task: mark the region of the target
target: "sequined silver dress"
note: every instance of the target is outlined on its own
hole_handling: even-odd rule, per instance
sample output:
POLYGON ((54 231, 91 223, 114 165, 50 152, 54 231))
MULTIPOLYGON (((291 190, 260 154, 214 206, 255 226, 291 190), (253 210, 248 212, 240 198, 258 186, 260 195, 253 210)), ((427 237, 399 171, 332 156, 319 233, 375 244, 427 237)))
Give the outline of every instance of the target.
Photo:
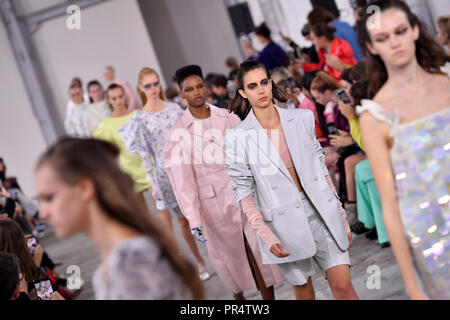
POLYGON ((391 135, 395 141, 390 153, 396 184, 398 201, 405 234, 410 246, 417 275, 423 289, 431 299, 450 299, 450 142, 450 107, 439 112, 405 124, 399 124, 399 114, 392 114, 373 101, 363 100, 357 108, 358 115, 368 110, 377 120, 388 123, 392 127, 391 135))

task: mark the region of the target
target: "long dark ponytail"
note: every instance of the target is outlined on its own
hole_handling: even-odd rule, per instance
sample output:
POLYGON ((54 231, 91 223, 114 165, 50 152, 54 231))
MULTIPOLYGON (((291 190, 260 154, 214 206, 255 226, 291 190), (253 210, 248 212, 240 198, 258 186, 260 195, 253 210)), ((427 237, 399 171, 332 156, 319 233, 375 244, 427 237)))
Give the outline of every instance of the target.
POLYGON ((179 255, 174 242, 150 214, 143 198, 135 193, 133 181, 130 176, 123 172, 119 167, 117 159, 119 152, 117 147, 105 141, 90 139, 62 138, 45 152, 39 161, 36 170, 45 165, 50 167, 65 184, 73 185, 83 178, 90 178, 95 185, 97 199, 104 212, 113 219, 147 236, 157 243, 162 249, 162 254, 167 256, 172 265, 179 275, 184 284, 191 292, 194 299, 203 299, 203 291, 197 271, 188 260, 179 255))
POLYGON ((402 10, 406 15, 412 28, 418 26, 421 34, 416 42, 416 55, 419 65, 425 70, 430 73, 437 74, 442 74, 440 67, 450 60, 445 51, 433 38, 426 30, 423 24, 404 1, 400 0, 376 0, 371 2, 364 7, 363 16, 361 23, 361 29, 359 35, 359 42, 365 54, 366 68, 366 72, 370 81, 369 92, 370 98, 373 98, 388 79, 388 75, 386 67, 382 59, 378 56, 371 54, 366 45, 371 43, 368 25, 369 20, 374 14, 394 8, 402 10), (371 11, 370 5, 380 10, 371 11))
MULTIPOLYGON (((266 72, 268 79, 271 79, 270 74, 267 69, 263 64, 258 61, 254 60, 246 60, 240 65, 238 73, 238 86, 236 94, 233 100, 228 104, 228 109, 236 114, 243 120, 247 116, 250 111, 252 106, 250 105, 249 101, 241 96, 238 91, 239 89, 244 90, 244 84, 243 79, 246 74, 251 71, 259 69, 262 69, 266 72)), ((287 100, 287 95, 285 91, 272 82, 272 92, 274 103, 285 103, 287 100)))

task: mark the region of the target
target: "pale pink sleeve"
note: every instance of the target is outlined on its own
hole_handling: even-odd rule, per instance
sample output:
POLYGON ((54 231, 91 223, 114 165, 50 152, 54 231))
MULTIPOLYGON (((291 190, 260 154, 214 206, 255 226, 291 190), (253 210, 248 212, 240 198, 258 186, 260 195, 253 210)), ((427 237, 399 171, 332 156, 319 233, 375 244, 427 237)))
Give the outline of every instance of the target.
MULTIPOLYGON (((342 203, 338 200, 339 209, 341 214, 346 232, 348 233, 350 232, 350 228, 348 222, 346 218, 346 212, 342 206, 342 203)), ((328 174, 325 178, 332 191, 336 194, 337 194, 336 188, 335 187, 329 175, 328 174)))
POLYGON ((251 194, 240 201, 244 212, 246 215, 250 224, 269 249, 276 243, 281 243, 280 241, 267 226, 264 222, 263 218, 261 214, 257 208, 254 199, 253 194, 251 194))

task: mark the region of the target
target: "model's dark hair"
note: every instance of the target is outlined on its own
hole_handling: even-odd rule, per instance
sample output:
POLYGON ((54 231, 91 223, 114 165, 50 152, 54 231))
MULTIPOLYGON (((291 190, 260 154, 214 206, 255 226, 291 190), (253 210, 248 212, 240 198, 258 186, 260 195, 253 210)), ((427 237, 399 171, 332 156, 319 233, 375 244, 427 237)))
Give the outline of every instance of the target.
POLYGON ((4 301, 11 300, 12 296, 20 281, 19 276, 19 268, 16 256, 15 255, 3 252, 0 252, 0 301, 4 301))
POLYGON ((258 26, 255 30, 255 34, 259 36, 261 36, 265 38, 270 41, 271 41, 271 32, 267 25, 266 25, 264 21, 263 23, 258 26))
POLYGON ((343 72, 341 76, 341 80, 344 80, 350 83, 351 85, 353 82, 353 81, 350 76, 351 72, 351 69, 353 68, 349 68, 347 69, 343 72))
POLYGON ((368 92, 370 81, 365 79, 364 80, 360 80, 355 82, 352 86, 350 90, 350 94, 355 102, 353 104, 355 107, 361 105, 361 100, 366 99, 370 99, 368 92))
POLYGON ((331 22, 336 18, 333 13, 323 8, 319 7, 315 8, 308 14, 307 19, 310 25, 313 26, 320 23, 325 23, 327 24, 331 22))
POLYGON ((39 270, 36 266, 27 245, 24 233, 18 223, 9 219, 0 219, 0 252, 6 252, 15 255, 18 259, 20 270, 24 274, 26 282, 32 282, 38 280, 40 276, 39 270))
POLYGON ((404 1, 400 0, 374 0, 367 4, 364 9, 364 15, 361 24, 361 29, 359 35, 359 42, 365 54, 366 68, 370 82, 369 93, 370 96, 375 96, 388 79, 387 69, 382 59, 378 56, 371 54, 366 45, 372 44, 369 32, 368 25, 369 19, 378 12, 383 12, 389 9, 395 8, 403 11, 406 15, 411 27, 418 26, 420 32, 418 40, 416 42, 416 57, 419 64, 425 71, 434 74, 443 74, 440 69, 449 59, 445 51, 426 30, 423 24, 404 1), (372 6, 377 6, 379 10, 374 11, 368 10, 372 6))
MULTIPOLYGON (((238 89, 245 91, 243 77, 249 72, 255 70, 260 69, 264 70, 267 75, 268 79, 271 79, 270 74, 265 66, 261 62, 254 60, 245 60, 240 66, 238 74, 238 89)), ((251 106, 248 100, 243 98, 237 91, 235 96, 233 100, 229 103, 228 108, 231 111, 240 116, 241 119, 245 118, 251 110, 251 106)), ((285 103, 287 100, 287 94, 272 81, 272 93, 273 97, 276 101, 275 102, 285 103)))
POLYGON ((327 40, 332 41, 334 40, 335 36, 336 28, 332 26, 330 26, 326 23, 318 23, 320 24, 313 25, 311 29, 312 33, 317 37, 321 37, 323 36, 327 38, 327 40))
POLYGON ((352 83, 354 83, 360 80, 364 80, 368 78, 366 72, 366 63, 364 60, 359 62, 356 65, 349 69, 347 70, 350 70, 349 76, 352 83))
MULTIPOLYGON (((95 85, 99 86, 99 87, 103 88, 101 84, 98 80, 93 80, 88 83, 87 88, 88 94, 90 89, 90 88, 95 85)), ((89 99, 90 103, 93 103, 93 100, 90 96, 89 99)))
POLYGON ((66 137, 61 139, 48 149, 39 160, 36 170, 44 166, 49 166, 65 184, 73 185, 82 179, 88 178, 94 183, 97 200, 104 213, 119 223, 132 229, 152 239, 161 249, 160 255, 167 257, 174 269, 180 277, 186 288, 190 290, 194 299, 203 299, 203 291, 196 268, 186 259, 179 254, 174 242, 151 215, 145 203, 144 199, 135 192, 132 178, 120 169, 117 159, 119 152, 117 147, 107 142, 93 139, 79 139, 66 137))

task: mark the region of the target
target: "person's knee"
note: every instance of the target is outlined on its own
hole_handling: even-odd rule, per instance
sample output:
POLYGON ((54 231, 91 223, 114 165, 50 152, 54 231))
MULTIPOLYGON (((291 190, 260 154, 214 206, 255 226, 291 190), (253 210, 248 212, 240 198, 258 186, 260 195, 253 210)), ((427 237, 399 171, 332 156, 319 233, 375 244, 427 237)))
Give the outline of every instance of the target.
POLYGON ((344 280, 338 279, 340 280, 333 281, 330 285, 331 289, 335 296, 344 297, 352 296, 353 294, 353 286, 350 280, 344 280))
POLYGON ((294 288, 295 294, 297 298, 297 299, 308 300, 315 300, 315 294, 314 290, 312 286, 308 284, 304 284, 306 285, 298 286, 300 285, 294 286, 294 288))

